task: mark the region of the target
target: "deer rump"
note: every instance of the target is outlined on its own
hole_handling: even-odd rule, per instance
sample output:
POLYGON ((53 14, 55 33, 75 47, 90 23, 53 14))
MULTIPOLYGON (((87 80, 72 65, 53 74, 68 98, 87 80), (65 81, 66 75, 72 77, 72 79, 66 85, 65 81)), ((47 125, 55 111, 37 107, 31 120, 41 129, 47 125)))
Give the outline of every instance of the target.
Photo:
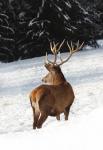
POLYGON ((38 112, 40 116, 42 112, 45 113, 49 116, 56 116, 63 112, 64 112, 64 111, 66 107, 70 107, 72 104, 74 100, 74 93, 70 84, 66 82, 67 83, 65 83, 58 85, 42 85, 38 87, 34 90, 33 90, 31 95, 30 98, 32 107, 35 109, 35 113, 38 112))

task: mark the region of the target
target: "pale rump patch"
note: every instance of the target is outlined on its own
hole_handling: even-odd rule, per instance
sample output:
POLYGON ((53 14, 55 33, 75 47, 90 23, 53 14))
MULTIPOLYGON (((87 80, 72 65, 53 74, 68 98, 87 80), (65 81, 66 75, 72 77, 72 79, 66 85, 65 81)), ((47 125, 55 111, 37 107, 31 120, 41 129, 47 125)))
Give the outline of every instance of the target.
POLYGON ((38 101, 34 102, 32 102, 32 108, 33 106, 35 110, 35 114, 37 114, 38 115, 39 113, 39 119, 41 115, 41 113, 39 107, 38 101))

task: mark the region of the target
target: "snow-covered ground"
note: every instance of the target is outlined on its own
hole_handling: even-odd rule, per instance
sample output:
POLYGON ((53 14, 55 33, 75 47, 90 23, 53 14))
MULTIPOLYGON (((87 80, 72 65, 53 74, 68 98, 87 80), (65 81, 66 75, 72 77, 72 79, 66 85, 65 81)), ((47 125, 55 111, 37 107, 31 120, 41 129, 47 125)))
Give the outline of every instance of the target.
MULTIPOLYGON (((61 121, 59 122, 53 117, 49 117, 44 124, 42 129, 38 130, 32 130, 32 112, 28 96, 31 90, 42 83, 41 79, 47 72, 43 65, 44 61, 44 57, 19 61, 7 64, 0 63, 0 146, 3 149, 8 149, 8 147, 15 150, 15 144, 17 149, 33 149, 37 148, 39 150, 43 149, 48 150, 55 149, 76 150, 74 149, 83 150, 89 150, 93 149, 97 150, 103 150, 102 140, 103 138, 103 42, 99 40, 100 48, 97 49, 89 48, 85 51, 82 51, 74 54, 70 61, 66 63, 62 66, 62 69, 66 78, 70 82, 74 89, 76 98, 74 103, 71 109, 69 119, 68 121, 64 121, 63 115, 61 115, 61 121), (7 144, 5 144, 5 139, 6 141, 7 144)), ((64 58, 67 56, 67 53, 62 54, 64 58)))

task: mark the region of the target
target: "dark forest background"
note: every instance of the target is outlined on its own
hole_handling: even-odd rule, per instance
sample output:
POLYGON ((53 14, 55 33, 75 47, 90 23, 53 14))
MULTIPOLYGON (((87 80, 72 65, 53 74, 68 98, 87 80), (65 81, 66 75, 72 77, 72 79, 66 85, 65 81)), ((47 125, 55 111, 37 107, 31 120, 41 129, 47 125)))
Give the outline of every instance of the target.
MULTIPOLYGON (((75 42, 75 41, 80 40, 80 42, 84 41, 86 45, 90 45, 95 47, 98 46, 96 42, 97 39, 103 39, 103 4, 102 0, 0 0, 0 61, 6 62, 10 62, 15 60, 22 59, 30 58, 38 56, 45 55, 46 51, 50 52, 49 47, 49 42, 52 41, 60 42, 64 39, 75 42)), ((64 51, 66 50, 64 47, 64 51)))

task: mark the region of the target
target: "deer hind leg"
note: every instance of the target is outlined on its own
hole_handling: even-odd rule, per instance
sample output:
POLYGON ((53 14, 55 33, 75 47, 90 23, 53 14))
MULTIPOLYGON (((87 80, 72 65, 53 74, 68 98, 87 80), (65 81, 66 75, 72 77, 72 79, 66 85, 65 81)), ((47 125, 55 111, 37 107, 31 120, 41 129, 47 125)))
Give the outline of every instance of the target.
POLYGON ((48 116, 49 115, 45 112, 41 112, 41 114, 37 123, 37 128, 41 128, 43 123, 45 122, 48 116))
POLYGON ((33 108, 32 106, 33 112, 33 129, 36 129, 38 120, 39 119, 40 113, 36 113, 35 110, 34 106, 33 108))
POLYGON ((65 119, 66 120, 68 120, 68 118, 70 110, 71 105, 70 105, 66 107, 64 111, 65 119))
POLYGON ((60 120, 60 114, 58 115, 56 115, 56 118, 59 122, 60 120))

